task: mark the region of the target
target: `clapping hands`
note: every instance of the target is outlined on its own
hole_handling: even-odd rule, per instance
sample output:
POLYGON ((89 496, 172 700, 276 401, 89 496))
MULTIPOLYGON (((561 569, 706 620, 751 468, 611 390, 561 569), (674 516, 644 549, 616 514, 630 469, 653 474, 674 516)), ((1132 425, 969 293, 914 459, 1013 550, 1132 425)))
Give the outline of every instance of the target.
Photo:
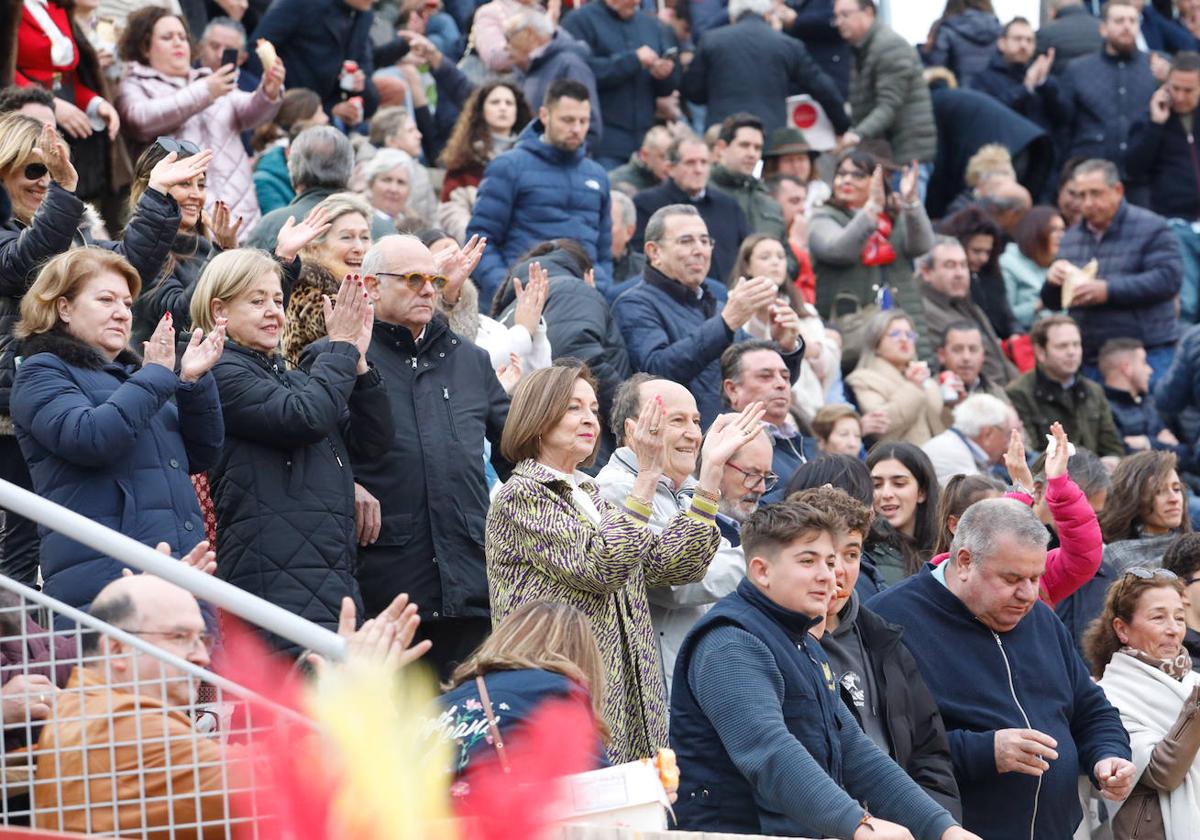
POLYGON ((226 318, 218 318, 212 331, 206 337, 203 330, 197 327, 192 333, 189 343, 180 360, 180 379, 184 382, 194 382, 208 372, 219 360, 223 352, 227 322, 226 318))
POLYGON ((328 295, 323 296, 324 314, 328 338, 331 342, 344 341, 355 345, 360 355, 358 370, 360 376, 367 370, 365 356, 371 340, 374 317, 374 308, 359 275, 347 275, 342 283, 335 301, 331 301, 328 295))

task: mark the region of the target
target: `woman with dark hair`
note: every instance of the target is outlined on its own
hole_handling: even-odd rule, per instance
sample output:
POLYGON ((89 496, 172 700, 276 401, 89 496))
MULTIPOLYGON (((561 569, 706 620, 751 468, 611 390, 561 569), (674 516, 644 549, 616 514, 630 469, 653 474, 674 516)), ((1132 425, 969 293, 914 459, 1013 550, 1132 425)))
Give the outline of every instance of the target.
POLYGON ((922 52, 926 66, 947 68, 954 74, 960 87, 967 87, 974 76, 986 69, 995 51, 995 45, 1002 32, 1002 26, 993 9, 991 0, 947 0, 943 14, 933 25, 926 45, 922 52))
POLYGON ((1060 212, 1054 207, 1039 205, 1030 209, 1014 227, 1013 241, 1008 243, 999 259, 1006 295, 1013 315, 1021 330, 1028 331, 1042 308, 1041 293, 1049 266, 1055 260, 1066 225, 1060 212))
POLYGON ((261 216, 252 185, 252 168, 240 134, 272 120, 281 106, 285 70, 281 58, 264 71, 259 88, 252 92, 236 90, 237 69, 230 63, 213 72, 205 68, 193 68, 189 32, 184 19, 161 7, 150 6, 131 13, 120 42, 120 56, 126 63, 126 76, 120 83, 117 104, 125 131, 141 152, 158 137, 166 134, 215 152, 209 177, 215 198, 229 207, 233 219, 243 219, 242 239, 261 216))
POLYGON ((1191 669, 1191 659, 1181 643, 1185 633, 1184 582, 1168 570, 1134 567, 1120 575, 1108 591, 1102 612, 1085 634, 1084 647, 1094 676, 1110 702, 1117 708, 1128 733, 1138 779, 1130 796, 1110 807, 1113 837, 1118 840, 1146 837, 1167 840, 1190 840, 1200 834, 1200 709, 1200 676, 1191 669))
MULTIPOLYGON (((874 506, 874 488, 871 473, 861 459, 843 454, 825 454, 798 466, 788 484, 785 499, 806 490, 830 486, 843 491, 852 498, 869 507, 874 506)), ((885 553, 889 553, 890 527, 877 516, 873 519, 868 533, 864 536, 863 553, 860 563, 860 573, 854 588, 862 602, 887 588, 878 570, 873 552, 876 546, 882 545, 885 553)))
POLYGON ((1192 531, 1186 500, 1188 490, 1177 473, 1177 457, 1173 452, 1158 450, 1137 453, 1122 460, 1112 474, 1112 488, 1099 519, 1105 542, 1104 564, 1117 573, 1136 566, 1154 568, 1160 566, 1164 552, 1177 535, 1192 531))
POLYGON ((253 161, 253 180, 260 211, 263 215, 288 204, 296 197, 287 168, 287 146, 294 134, 306 127, 328 124, 329 119, 323 108, 320 95, 303 87, 285 91, 282 103, 274 119, 255 130, 251 140, 251 146, 256 155, 253 161))
MULTIPOLYGON (((136 346, 153 332, 164 313, 171 313, 175 329, 182 331, 191 328, 190 300, 201 273, 210 258, 222 250, 236 248, 239 230, 243 227, 242 220, 234 217, 232 209, 219 199, 215 204, 211 216, 205 212, 209 179, 207 171, 200 171, 187 180, 170 186, 166 192, 179 206, 181 217, 178 229, 163 268, 155 278, 148 278, 142 292, 135 301, 132 339, 136 346)), ((285 267, 285 293, 290 292, 293 281, 299 271, 298 254, 311 240, 326 231, 323 214, 314 209, 303 222, 284 225, 277 238, 274 257, 285 267)), ((138 206, 160 164, 173 155, 175 160, 187 160, 200 152, 191 142, 162 137, 144 151, 137 161, 129 201, 131 211, 138 206)))
POLYGON ((954 237, 961 243, 966 254, 971 278, 971 299, 984 311, 998 338, 1005 339, 1020 331, 1017 327, 1006 293, 999 265, 999 257, 1004 236, 1003 231, 982 208, 976 205, 970 205, 940 222, 939 233, 954 237))
POLYGON ((892 194, 885 178, 884 162, 859 145, 840 154, 835 169, 832 199, 814 212, 809 231, 809 246, 817 279, 816 308, 821 317, 835 325, 843 337, 843 372, 853 368, 861 352, 866 324, 871 314, 879 309, 880 297, 890 297, 894 304, 914 313, 913 327, 920 336, 919 355, 927 358, 933 353, 926 334, 920 293, 913 275, 913 260, 930 250, 933 243, 933 230, 918 193, 916 168, 905 168, 899 195, 892 194))
POLYGON ((439 200, 438 221, 460 240, 464 234, 474 205, 476 191, 488 163, 514 146, 520 131, 532 120, 533 115, 519 85, 509 79, 489 82, 471 93, 461 111, 438 162, 446 171, 439 200))
POLYGON ((885 583, 890 586, 917 572, 922 564, 930 559, 939 528, 937 517, 939 489, 935 471, 927 455, 918 447, 910 443, 890 441, 876 444, 868 453, 866 465, 870 471, 874 487, 873 506, 877 514, 875 522, 881 527, 880 539, 873 549, 873 557, 885 583))

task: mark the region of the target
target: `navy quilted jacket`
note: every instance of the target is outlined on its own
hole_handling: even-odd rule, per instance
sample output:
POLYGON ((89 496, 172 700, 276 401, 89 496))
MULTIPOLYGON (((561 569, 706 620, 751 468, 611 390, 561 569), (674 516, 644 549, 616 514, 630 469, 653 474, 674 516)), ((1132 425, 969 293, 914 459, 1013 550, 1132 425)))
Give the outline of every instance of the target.
MULTIPOLYGON (((1183 264, 1177 240, 1164 219, 1156 214, 1124 201, 1098 243, 1083 219, 1065 232, 1057 256, 1081 267, 1094 258, 1099 262, 1097 277, 1108 282, 1109 296, 1106 304, 1069 309, 1082 331, 1085 363, 1094 364, 1101 345, 1110 338, 1127 337, 1139 339, 1149 348, 1173 343, 1179 338, 1179 325, 1176 313, 1176 300, 1182 284, 1183 264)), ((1042 293, 1047 308, 1058 310, 1061 304, 1061 288, 1047 283, 1042 293)))
POLYGON ((1067 150, 1063 157, 1104 158, 1121 164, 1128 148, 1129 135, 1134 122, 1144 113, 1147 103, 1158 86, 1150 68, 1148 56, 1140 52, 1127 56, 1110 55, 1103 51, 1080 57, 1071 62, 1064 73, 1057 99, 1057 124, 1066 126, 1068 141, 1067 150))
MULTIPOLYGON (((109 363, 90 347, 63 332, 53 331, 26 339, 11 396, 11 408, 17 437, 38 494, 149 546, 165 540, 175 554, 185 553, 204 538, 203 520, 189 474, 209 469, 220 452, 224 431, 215 380, 210 374, 191 384, 182 383, 173 371, 154 363, 138 368, 138 358, 126 351, 109 363)), ((41 529, 41 565, 46 593, 73 606, 85 608, 105 585, 120 576, 124 565, 56 532, 41 529)))
POLYGON ((596 287, 604 290, 612 281, 610 185, 603 167, 586 157, 584 146, 571 153, 560 150, 543 141, 544 125, 535 119, 521 134, 514 149, 496 158, 487 166, 466 234, 479 234, 488 238, 488 246, 474 275, 479 291, 479 299, 489 303, 515 260, 535 244, 558 237, 578 240, 594 264, 596 287))

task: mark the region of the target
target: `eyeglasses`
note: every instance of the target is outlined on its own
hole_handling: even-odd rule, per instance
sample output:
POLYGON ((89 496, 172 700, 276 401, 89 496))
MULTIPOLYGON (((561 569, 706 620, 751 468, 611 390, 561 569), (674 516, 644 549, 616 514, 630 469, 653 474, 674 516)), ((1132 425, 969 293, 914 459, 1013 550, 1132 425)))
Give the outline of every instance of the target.
POLYGON ((39 180, 48 174, 48 168, 45 164, 39 163, 32 163, 25 167, 23 172, 25 179, 32 181, 39 180))
POLYGON ((211 653, 215 642, 215 637, 207 632, 181 631, 160 631, 126 630, 130 634, 138 636, 158 636, 165 639, 174 646, 186 650, 192 650, 196 644, 200 644, 206 652, 211 653))
POLYGON ((415 272, 408 273, 376 272, 376 276, 397 278, 400 282, 406 284, 412 292, 420 292, 426 283, 432 284, 435 290, 440 291, 446 287, 448 280, 444 275, 433 275, 415 272))
POLYGON ((730 461, 725 464, 743 476, 743 486, 747 489, 755 489, 761 482, 763 485, 763 493, 768 492, 774 488, 777 484, 779 479, 778 475, 772 472, 762 473, 747 471, 737 466, 730 461))
POLYGON ((834 175, 834 179, 843 178, 849 178, 855 180, 865 180, 871 177, 871 173, 861 171, 854 169, 837 170, 834 175))
POLYGON ((702 248, 707 249, 715 248, 716 240, 706 234, 698 237, 690 235, 686 235, 672 240, 666 240, 673 244, 685 249, 690 249, 698 245, 702 248))
POLYGON ((168 153, 174 153, 181 157, 195 155, 201 151, 198 146, 190 141, 178 139, 166 136, 160 136, 155 141, 155 145, 162 149, 168 153))
POLYGON ((918 336, 916 332, 911 330, 892 329, 886 333, 886 337, 893 339, 907 338, 906 339, 911 342, 915 342, 917 340, 918 336))

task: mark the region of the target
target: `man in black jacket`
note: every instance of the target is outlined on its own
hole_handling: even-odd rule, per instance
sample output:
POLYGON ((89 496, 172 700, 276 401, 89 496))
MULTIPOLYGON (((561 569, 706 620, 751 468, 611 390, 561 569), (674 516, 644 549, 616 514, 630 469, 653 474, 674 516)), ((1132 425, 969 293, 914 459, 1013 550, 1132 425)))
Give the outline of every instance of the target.
POLYGON ((839 135, 851 124, 844 107, 844 99, 836 84, 821 69, 800 40, 775 31, 765 18, 772 8, 771 0, 729 0, 729 17, 732 23, 706 33, 701 37, 697 51, 683 78, 682 92, 690 101, 707 104, 706 125, 711 126, 738 112, 749 112, 760 119, 767 133, 786 123, 786 97, 807 92, 820 103, 839 135))
POLYGON ((936 705, 914 659, 901 642, 902 631, 862 605, 856 589, 864 543, 873 515, 871 509, 842 490, 828 486, 801 491, 798 499, 830 516, 839 526, 834 545, 838 557, 835 571, 836 593, 829 606, 823 627, 816 629, 844 701, 866 734, 918 783, 926 793, 959 820, 963 815, 944 726, 936 705))
POLYGON ((490 611, 484 552, 484 522, 489 496, 484 475, 484 440, 492 443, 493 462, 504 476, 508 466, 498 458, 499 442, 510 404, 485 351, 450 331, 444 317, 434 315, 437 292, 445 278, 439 276, 431 252, 414 237, 393 235, 376 242, 364 257, 362 271, 375 307, 375 328, 367 359, 386 379, 397 434, 389 452, 382 459, 353 464, 360 526, 357 575, 368 617, 378 614, 402 591, 420 606, 422 639, 433 640, 430 659, 444 679, 490 632, 490 611))
POLYGON ((1041 56, 1034 57, 1036 41, 1032 24, 1024 17, 1015 17, 1005 25, 1002 36, 997 40, 997 48, 987 67, 971 79, 969 87, 991 96, 1018 113, 1045 128, 1050 128, 1050 123, 1046 113, 1046 102, 1057 92, 1057 80, 1050 74, 1056 57, 1053 48, 1041 56))
POLYGON ((689 204, 695 206, 715 242, 709 276, 727 284, 741 241, 753 232, 745 215, 737 201, 719 190, 708 188, 711 165, 709 150, 703 140, 693 135, 682 135, 668 147, 668 178, 660 185, 638 193, 634 198, 637 214, 637 227, 630 248, 639 251, 643 249, 645 227, 650 217, 660 208, 674 204, 689 204))
POLYGON ((1149 189, 1148 208, 1166 218, 1179 242, 1184 264, 1184 279, 1180 294, 1181 317, 1188 322, 1195 322, 1200 314, 1200 199, 1200 152, 1197 148, 1195 118, 1200 101, 1200 53, 1180 52, 1173 59, 1166 83, 1150 99, 1148 113, 1132 128, 1126 164, 1130 177, 1147 183, 1149 189))
POLYGON ((1081 0, 1051 0, 1050 8, 1053 12, 1053 19, 1040 27, 1037 32, 1037 53, 1041 55, 1053 50, 1056 58, 1051 71, 1060 76, 1072 59, 1098 51, 1103 44, 1098 20, 1085 9, 1081 0))

